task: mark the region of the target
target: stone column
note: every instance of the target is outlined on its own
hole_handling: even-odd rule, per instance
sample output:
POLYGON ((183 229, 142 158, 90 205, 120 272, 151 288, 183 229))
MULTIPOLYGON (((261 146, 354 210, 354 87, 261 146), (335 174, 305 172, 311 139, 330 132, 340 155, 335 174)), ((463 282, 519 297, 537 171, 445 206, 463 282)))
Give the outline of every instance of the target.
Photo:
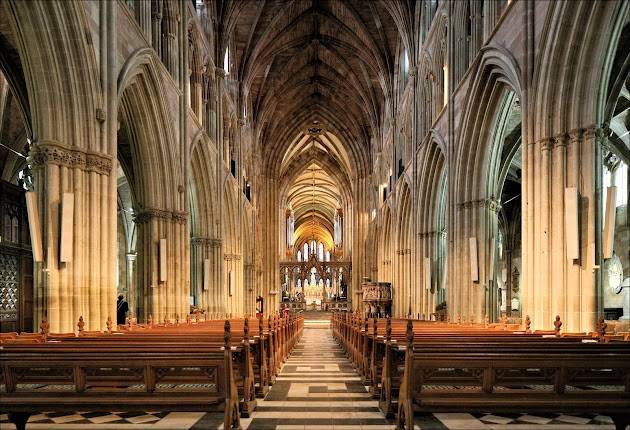
MULTIPOLYGON (((361 279, 369 274, 369 265, 368 252, 366 248, 368 243, 367 238, 369 226, 369 213, 368 192, 370 185, 369 177, 353 178, 352 185, 352 203, 343 208, 344 219, 343 226, 343 236, 344 260, 351 260, 353 276, 348 284, 348 298, 352 300, 355 291, 361 291, 361 279)), ((360 304, 353 300, 353 309, 360 309, 360 304)))
MULTIPOLYGON (((243 311, 245 315, 247 315, 251 317, 255 315, 255 287, 254 283, 255 277, 255 268, 254 264, 248 263, 243 266, 245 275, 244 288, 244 307, 243 311)), ((293 285, 291 282, 291 288, 293 285)))
POLYGON ((126 274, 127 296, 126 298, 129 306, 129 309, 132 314, 137 316, 138 306, 138 297, 137 284, 136 261, 137 253, 126 253, 126 274))
POLYGON ((35 141, 29 156, 29 163, 33 169, 35 190, 38 198, 38 207, 43 233, 44 263, 35 263, 34 278, 34 326, 38 326, 46 313, 51 332, 73 332, 79 316, 84 316, 88 330, 104 329, 107 317, 115 318, 116 285, 115 270, 116 265, 115 254, 111 252, 116 243, 116 206, 108 204, 116 195, 115 181, 110 180, 115 165, 114 160, 108 155, 69 148, 50 141, 35 141), (74 193, 73 248, 71 261, 61 263, 59 252, 60 243, 61 203, 62 195, 66 192, 74 193))
POLYGON ((278 179, 265 174, 260 175, 260 207, 261 241, 269 251, 262 256, 262 268, 263 272, 262 281, 262 296, 264 299, 265 313, 266 315, 278 308, 280 294, 269 294, 273 291, 278 292, 280 284, 279 274, 280 248, 279 240, 280 236, 279 228, 280 222, 280 211, 278 205, 279 200, 278 191, 278 179))
POLYGON ((418 263, 415 270, 418 281, 417 292, 416 296, 418 301, 416 306, 412 308, 412 312, 417 316, 418 313, 426 318, 434 311, 435 301, 435 292, 426 288, 425 279, 425 258, 431 258, 432 265, 436 264, 434 253, 435 243, 437 236, 436 231, 427 231, 418 234, 419 241, 418 248, 418 263))
POLYGON ((527 247, 523 247, 524 279, 522 289, 523 315, 531 315, 533 328, 550 329, 554 316, 559 314, 567 331, 593 331, 601 311, 601 291, 598 268, 601 264, 601 220, 598 188, 601 182, 601 149, 602 130, 595 127, 587 127, 543 138, 527 146, 528 150, 524 165, 523 175, 528 185, 524 201, 523 231, 528 240, 527 247), (564 191, 566 187, 577 187, 579 195, 579 260, 568 260, 566 252, 566 236, 573 233, 565 231, 564 216, 567 209, 564 205, 564 191))
POLYGON ((206 290, 204 290, 204 277, 210 275, 210 273, 206 274, 204 272, 204 260, 210 259, 211 245, 211 239, 203 237, 193 237, 191 240, 191 277, 192 293, 195 299, 195 304, 200 308, 205 308, 206 299, 205 301, 206 290))
POLYGON ((143 290, 142 318, 146 320, 150 314, 154 321, 161 321, 165 318, 172 320, 179 314, 180 318, 189 312, 189 277, 188 264, 190 244, 187 221, 188 213, 146 208, 137 214, 136 221, 138 228, 138 267, 143 290), (166 239, 167 265, 166 281, 160 280, 159 245, 160 239, 166 239))
POLYGON ((244 298, 243 293, 243 268, 241 254, 224 254, 223 258, 225 267, 224 271, 225 275, 226 307, 226 311, 234 317, 241 316, 243 313, 244 298), (230 295, 228 280, 228 276, 231 276, 232 295, 230 295))
POLYGON ((496 240, 498 228, 497 221, 498 202, 491 199, 478 199, 457 204, 453 225, 456 227, 448 230, 453 231, 454 241, 453 245, 449 245, 449 261, 453 260, 458 263, 454 265, 455 272, 453 277, 449 276, 448 307, 448 313, 451 319, 461 316, 463 320, 469 321, 471 316, 478 322, 483 320, 486 314, 491 321, 496 312, 494 307, 496 291, 495 280, 489 281, 489 264, 491 240, 496 240), (478 282, 471 281, 470 266, 469 238, 476 238, 477 252, 478 282))

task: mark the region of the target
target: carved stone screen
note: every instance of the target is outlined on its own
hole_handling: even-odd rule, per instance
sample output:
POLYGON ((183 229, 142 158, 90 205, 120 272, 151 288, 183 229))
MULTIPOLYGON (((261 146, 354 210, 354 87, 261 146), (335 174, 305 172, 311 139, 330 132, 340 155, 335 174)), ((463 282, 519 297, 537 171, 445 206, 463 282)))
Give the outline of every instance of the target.
POLYGON ((18 317, 19 291, 19 261, 18 256, 5 253, 0 253, 0 322, 11 321, 16 321, 18 317))

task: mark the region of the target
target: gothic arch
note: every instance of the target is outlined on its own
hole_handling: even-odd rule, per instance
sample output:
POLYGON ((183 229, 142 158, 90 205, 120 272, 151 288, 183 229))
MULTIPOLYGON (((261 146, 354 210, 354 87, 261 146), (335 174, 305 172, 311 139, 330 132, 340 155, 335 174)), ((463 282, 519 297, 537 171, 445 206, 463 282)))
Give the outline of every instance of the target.
POLYGON ((461 121, 459 141, 461 142, 455 158, 456 163, 453 175, 455 190, 458 201, 463 202, 481 199, 496 198, 492 194, 494 190, 486 173, 489 168, 493 147, 490 135, 492 124, 495 120, 495 112, 507 92, 511 90, 520 98, 521 88, 519 79, 520 73, 519 68, 509 53, 501 48, 493 48, 487 47, 482 49, 482 55, 475 66, 477 70, 476 79, 471 83, 469 94, 465 102, 466 112, 461 121), (476 172, 471 181, 470 172, 476 172), (485 106, 485 109, 478 109, 479 106, 485 106))
POLYGON ((11 73, 10 77, 24 111, 34 142, 53 142, 71 147, 86 149, 101 153, 109 153, 106 141, 97 134, 96 109, 102 105, 95 53, 90 47, 84 30, 87 26, 83 8, 79 3, 51 2, 26 3, 15 0, 4 3, 14 35, 9 38, 15 40, 24 76, 23 81, 11 73), (34 28, 47 29, 47 31, 30 31, 34 28), (25 84, 28 96, 24 96, 23 85, 25 84))
POLYGON ((552 4, 544 30, 543 44, 536 62, 538 66, 534 71, 535 104, 541 108, 537 110, 533 140, 538 140, 555 134, 561 131, 568 132, 575 129, 592 126, 599 127, 604 121, 604 114, 611 66, 623 26, 629 20, 630 6, 625 2, 604 2, 600 3, 583 1, 575 3, 560 2, 552 4), (592 85, 595 81, 600 84, 597 94, 593 94, 592 85), (600 32, 600 28, 611 28, 611 32, 600 32), (593 34, 601 37, 587 37, 593 34))
POLYGON ((216 155, 208 137, 201 134, 192 146, 191 161, 190 189, 191 201, 190 207, 191 217, 191 237, 218 238, 220 233, 217 230, 217 205, 216 198, 217 194, 215 177, 216 155))
POLYGON ((152 50, 146 48, 137 51, 127 60, 118 77, 119 110, 122 120, 128 131, 129 143, 131 147, 133 172, 131 175, 138 201, 145 208, 154 208, 178 210, 183 209, 183 201, 177 188, 184 183, 181 173, 181 165, 177 162, 174 133, 171 123, 168 119, 172 116, 160 95, 166 91, 163 80, 158 77, 157 64, 152 50))
POLYGON ((412 190, 406 179, 404 180, 397 196, 397 218, 395 243, 397 243, 396 256, 396 283, 395 287, 398 293, 392 307, 399 316, 407 315, 412 312, 412 300, 414 299, 413 282, 412 242, 413 238, 413 220, 411 215, 412 211, 412 190))
POLYGON ((426 289, 425 277, 430 276, 432 281, 437 265, 436 245, 438 238, 437 208, 439 203, 441 181, 446 168, 446 158, 439 142, 444 143, 436 132, 432 132, 432 138, 424 147, 419 165, 419 178, 417 196, 417 206, 415 210, 417 229, 416 247, 417 251, 417 264, 420 282, 416 289, 417 298, 413 312, 422 314, 428 319, 433 312, 436 300, 436 286, 433 281, 430 288, 426 289), (425 273, 427 268, 425 262, 426 258, 430 259, 430 273, 425 273))

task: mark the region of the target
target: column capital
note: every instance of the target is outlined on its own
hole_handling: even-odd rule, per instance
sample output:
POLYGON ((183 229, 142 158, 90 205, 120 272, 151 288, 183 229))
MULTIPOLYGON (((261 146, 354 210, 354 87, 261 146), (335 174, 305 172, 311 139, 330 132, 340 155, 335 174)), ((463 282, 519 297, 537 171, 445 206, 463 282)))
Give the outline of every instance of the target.
POLYGON ((568 133, 560 133, 554 137, 554 146, 557 147, 566 147, 570 139, 570 137, 568 133))
POLYGON ((555 142, 555 139, 552 137, 548 137, 540 140, 539 141, 541 151, 543 152, 552 150, 555 142))
POLYGON ((143 208, 137 213, 135 215, 134 219, 136 223, 143 223, 151 221, 153 219, 160 219, 169 221, 173 221, 179 224, 185 224, 187 221, 189 216, 188 212, 182 211, 171 211, 158 208, 143 208))
POLYGON ((498 212, 501 208, 500 201, 492 198, 488 198, 486 199, 481 199, 463 202, 457 204, 456 206, 460 209, 483 208, 485 208, 494 212, 498 212))
POLYGON ((53 164, 70 168, 77 168, 86 171, 91 171, 108 176, 111 172, 113 164, 112 157, 105 154, 74 148, 69 148, 54 141, 40 141, 32 145, 28 158, 29 163, 35 168, 42 167, 49 164, 53 164))
POLYGON ((240 261, 241 259, 241 255, 239 254, 224 254, 224 260, 227 261, 240 261))

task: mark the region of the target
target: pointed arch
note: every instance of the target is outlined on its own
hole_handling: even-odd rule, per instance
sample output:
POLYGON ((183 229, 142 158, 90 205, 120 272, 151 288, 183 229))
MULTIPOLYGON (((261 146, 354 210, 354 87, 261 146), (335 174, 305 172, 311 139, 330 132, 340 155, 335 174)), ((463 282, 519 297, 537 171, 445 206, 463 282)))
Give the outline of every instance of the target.
MULTIPOLYGON (((182 210, 178 189, 180 184, 177 178, 181 177, 181 165, 178 161, 177 145, 173 144, 175 138, 171 120, 172 115, 162 96, 168 90, 164 87, 165 81, 159 77, 158 60, 151 49, 143 48, 133 53, 122 68, 118 78, 119 113, 122 122, 127 131, 129 148, 132 156, 131 164, 127 166, 133 168, 131 176, 139 203, 145 208, 157 208, 175 210, 182 210)), ((120 146, 117 151, 121 154, 120 146)))

